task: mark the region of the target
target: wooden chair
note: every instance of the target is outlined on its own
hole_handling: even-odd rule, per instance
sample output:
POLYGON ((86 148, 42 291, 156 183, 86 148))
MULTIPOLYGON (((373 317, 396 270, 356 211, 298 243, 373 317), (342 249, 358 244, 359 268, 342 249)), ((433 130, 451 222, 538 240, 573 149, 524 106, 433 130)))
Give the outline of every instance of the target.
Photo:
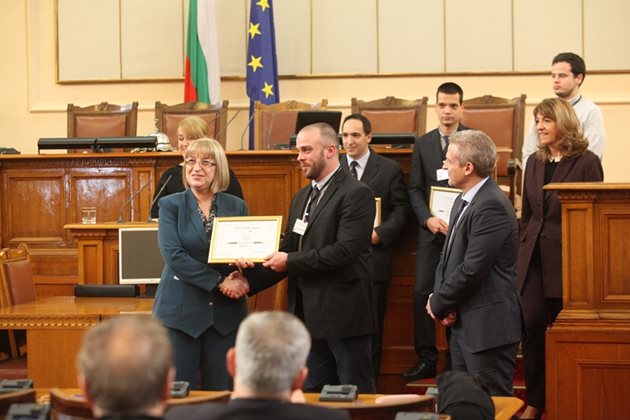
POLYGON ((310 104, 291 100, 275 104, 267 105, 257 101, 254 104, 254 143, 257 150, 263 149, 267 150, 272 149, 278 145, 288 145, 290 136, 295 134, 295 129, 297 117, 297 112, 301 110, 316 109, 327 110, 328 99, 323 99, 319 104, 310 104))
POLYGON ((201 117, 208 122, 208 137, 214 138, 220 142, 225 150, 227 135, 227 115, 229 100, 224 100, 220 106, 201 102, 189 102, 173 105, 162 104, 159 100, 155 104, 155 115, 158 131, 166 134, 170 138, 171 147, 177 150, 177 130, 180 122, 185 118, 193 115, 201 117))
MULTIPOLYGON (((1 281, 0 288, 0 306, 6 306, 29 302, 36 300, 36 295, 33 278, 32 266, 29 253, 28 246, 21 242, 16 249, 5 248, 0 251, 0 258, 1 264, 0 277, 1 281)), ((14 330, 8 330, 9 340, 11 351, 11 357, 16 357, 21 355, 20 348, 18 348, 19 340, 16 340, 16 334, 14 330)))
MULTIPOLYGON (((107 101, 102 103, 85 107, 79 107, 72 104, 68 104, 67 111, 67 136, 70 138, 93 137, 132 137, 137 135, 137 121, 138 101, 124 106, 109 104, 107 101)), ((69 153, 81 153, 85 150, 79 149, 69 151, 69 153)))
POLYGON ((429 98, 425 97, 420 99, 412 100, 401 99, 391 96, 385 98, 369 101, 365 101, 354 98, 351 99, 351 107, 352 113, 360 113, 369 119, 372 125, 372 133, 377 134, 413 133, 416 137, 426 133, 427 104, 429 98))
POLYGON ((36 403, 36 393, 35 389, 26 389, 13 392, 5 393, 0 393, 0 418, 4 419, 9 409, 12 404, 25 403, 36 403))
POLYGON ((461 122, 468 127, 483 131, 490 136, 497 148, 497 163, 496 174, 497 182, 508 190, 508 194, 512 203, 516 203, 521 187, 521 157, 524 134, 525 102, 526 94, 510 99, 495 97, 490 95, 464 100, 464 111, 461 122))

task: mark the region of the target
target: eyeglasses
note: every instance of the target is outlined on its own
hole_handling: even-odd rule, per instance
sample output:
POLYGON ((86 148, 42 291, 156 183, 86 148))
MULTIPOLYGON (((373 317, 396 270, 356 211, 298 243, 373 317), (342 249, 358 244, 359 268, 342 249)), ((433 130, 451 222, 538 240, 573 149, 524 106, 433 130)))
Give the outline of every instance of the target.
POLYGON ((187 166, 192 168, 193 167, 198 163, 200 167, 205 168, 209 168, 217 166, 216 162, 209 160, 206 159, 200 160, 193 158, 189 158, 185 160, 186 167, 187 166))

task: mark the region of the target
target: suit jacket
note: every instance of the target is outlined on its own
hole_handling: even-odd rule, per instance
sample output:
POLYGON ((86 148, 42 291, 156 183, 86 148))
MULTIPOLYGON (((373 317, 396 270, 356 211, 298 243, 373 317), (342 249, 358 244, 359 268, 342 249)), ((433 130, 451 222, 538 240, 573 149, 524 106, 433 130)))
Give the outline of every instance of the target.
MULTIPOLYGON (((516 282, 517 224, 514 208, 494 180, 488 178, 468 206, 455 228, 456 211, 452 211, 449 231, 437 270, 433 296, 430 300, 432 312, 442 320, 453 310, 457 310, 457 320, 452 329, 453 334, 461 334, 466 351, 473 353, 517 342, 521 339, 521 314, 516 282), (453 236, 450 249, 448 245, 450 235, 453 236)), ((454 210, 460 206, 461 196, 454 204, 454 210)))
POLYGON ((321 420, 325 419, 336 420, 351 419, 346 411, 308 404, 302 404, 270 399, 241 398, 231 400, 227 403, 209 403, 189 405, 174 407, 167 411, 164 419, 171 420, 218 420, 222 419, 241 420, 292 420, 296 419, 315 420, 321 420))
MULTIPOLYGON (((409 183, 409 198, 411 205, 420 225, 419 242, 431 242, 444 235, 433 235, 430 230, 423 225, 425 221, 432 216, 429 205, 430 203, 431 187, 448 187, 448 180, 438 181, 436 171, 443 167, 443 163, 441 142, 439 130, 437 128, 419 137, 416 141, 412 155, 411 172, 409 183)), ((459 124, 457 131, 468 130, 469 128, 459 124)))
MULTIPOLYGON (((403 174, 400 166, 396 161, 382 156, 371 150, 360 181, 371 188, 375 196, 381 198, 381 224, 374 229, 380 237, 381 243, 377 245, 372 245, 371 250, 373 269, 373 282, 388 282, 391 275, 391 262, 396 242, 399 238, 409 212, 409 205, 407 193, 403 178, 403 174)), ((347 155, 342 155, 340 159, 341 166, 347 173, 349 169, 347 155)))
MULTIPOLYGON (((544 296, 551 298, 562 298, 562 244, 561 221, 561 205, 555 191, 543 191, 545 163, 538 160, 535 155, 531 155, 528 159, 525 172, 522 205, 522 216, 520 224, 520 241, 518 253, 517 282, 519 290, 523 288, 532 257, 537 243, 540 243, 544 296)), ((593 153, 587 150, 582 155, 572 158, 563 158, 558 165, 550 182, 556 183, 561 182, 588 182, 603 181, 603 170, 599 158, 593 153)))
MULTIPOLYGON (((160 202, 158 237, 161 252, 165 265, 156 294, 153 312, 167 327, 179 330, 195 338, 199 337, 209 326, 214 326, 221 334, 225 335, 237 329, 241 321, 247 314, 246 299, 234 300, 223 296, 216 288, 219 281, 234 269, 225 264, 208 264, 209 242, 197 209, 197 202, 191 190, 163 197, 160 202)), ((247 208, 244 201, 234 196, 222 193, 216 193, 216 208, 217 216, 247 216, 247 208)))
MULTIPOLYGON (((311 190, 310 185, 298 191, 292 199, 286 231, 280 250, 288 253, 288 310, 301 316, 297 300, 301 297, 304 322, 312 336, 319 339, 344 338, 374 333, 373 310, 371 303, 371 280, 369 266, 369 250, 375 213, 374 196, 370 188, 340 169, 334 176, 312 213, 299 249, 300 235, 292 231, 296 220, 302 218, 311 190)), ((255 270, 247 270, 246 275, 250 282, 250 295, 276 283, 287 275, 257 266, 255 270)))

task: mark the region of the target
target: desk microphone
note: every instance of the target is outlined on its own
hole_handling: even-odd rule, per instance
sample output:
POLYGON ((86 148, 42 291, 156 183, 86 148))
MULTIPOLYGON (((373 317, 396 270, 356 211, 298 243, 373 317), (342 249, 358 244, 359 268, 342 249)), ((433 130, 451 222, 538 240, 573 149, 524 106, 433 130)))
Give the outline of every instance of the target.
POLYGON ((249 119, 241 136, 240 140, 240 144, 241 146, 239 150, 243 151, 249 149, 245 149, 243 143, 244 138, 245 134, 250 126, 254 117, 255 113, 252 113, 252 114, 249 119))
MULTIPOLYGON (((156 201, 159 199, 162 193, 173 176, 172 174, 168 176, 168 177, 160 189, 151 202, 149 208, 150 213, 152 211, 151 210, 156 201)), ((149 219, 148 217, 147 223, 151 222, 152 220, 151 214, 149 214, 149 219)))
POLYGON ((142 185, 139 190, 132 194, 128 200, 124 203, 120 210, 119 216, 118 223, 124 223, 125 221, 123 217, 123 213, 126 207, 130 204, 132 200, 138 196, 142 191, 152 183, 152 179, 148 179, 150 180, 143 185, 142 185))
POLYGON ((239 114, 241 111, 241 109, 238 109, 236 112, 230 119, 226 124, 226 125, 219 130, 215 135, 215 138, 218 142, 220 137, 227 129, 227 128, 232 122, 239 114))

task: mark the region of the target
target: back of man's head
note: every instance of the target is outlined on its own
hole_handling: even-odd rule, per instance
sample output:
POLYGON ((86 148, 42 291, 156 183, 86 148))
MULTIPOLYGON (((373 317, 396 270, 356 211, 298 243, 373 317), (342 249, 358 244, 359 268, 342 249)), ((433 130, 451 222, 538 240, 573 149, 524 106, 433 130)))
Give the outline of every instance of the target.
POLYGON ((248 394, 258 397, 277 398, 282 398, 292 391, 296 379, 305 366, 311 343, 310 335, 301 321, 294 316, 286 312, 277 311, 256 312, 246 318, 240 325, 236 340, 235 350, 236 354, 235 359, 236 368, 235 381, 235 392, 239 386, 248 394))
POLYGON ((571 67, 571 71, 575 78, 582 73, 582 84, 586 75, 586 68, 584 60, 578 55, 574 53, 570 52, 564 52, 558 54, 553 58, 552 65, 560 62, 564 62, 568 63, 571 67))
POLYGON ((172 379, 173 353, 171 343, 165 329, 156 319, 149 315, 123 315, 108 320, 90 329, 85 335, 77 359, 77 369, 79 373, 79 381, 86 391, 93 410, 97 415, 136 414, 143 414, 161 404, 168 394, 169 383, 172 379))

